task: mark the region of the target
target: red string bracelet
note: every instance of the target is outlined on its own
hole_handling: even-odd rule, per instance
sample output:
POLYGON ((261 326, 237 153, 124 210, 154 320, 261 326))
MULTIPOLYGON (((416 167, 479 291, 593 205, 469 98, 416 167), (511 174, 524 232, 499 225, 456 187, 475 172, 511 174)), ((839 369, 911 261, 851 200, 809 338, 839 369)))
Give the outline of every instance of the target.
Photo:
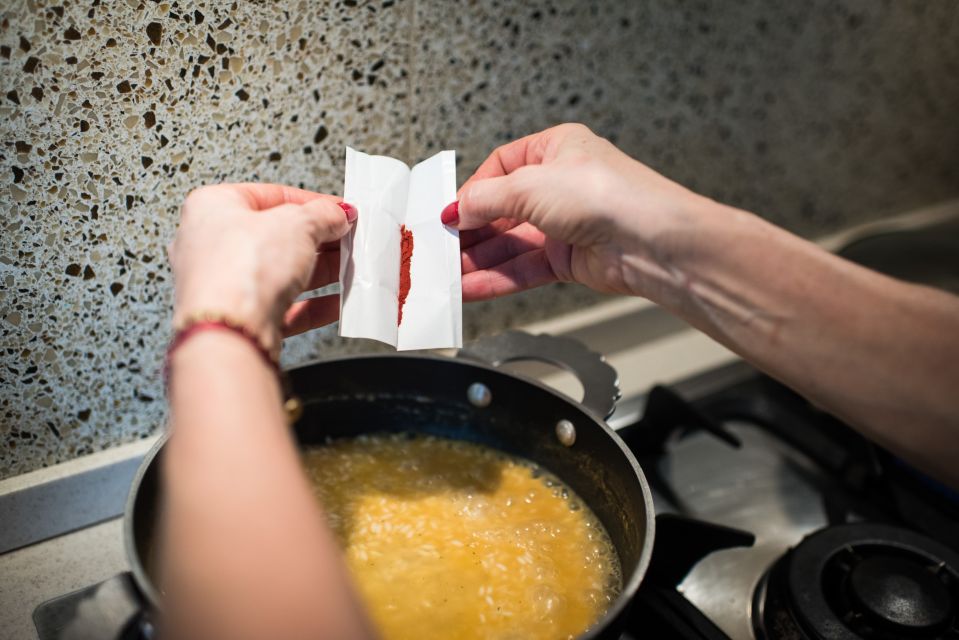
POLYGON ((218 330, 229 331, 245 339, 255 350, 270 368, 279 374, 279 368, 276 362, 253 334, 243 326, 234 324, 224 318, 217 320, 198 320, 190 323, 176 332, 167 349, 164 367, 164 380, 168 384, 169 380, 172 358, 177 349, 192 337, 202 332, 210 330, 218 330))
POLYGON ((166 351, 163 369, 164 387, 169 391, 173 354, 190 338, 205 331, 213 330, 228 331, 245 339, 254 349, 268 366, 272 369, 279 379, 284 392, 284 403, 283 407, 290 425, 296 421, 302 413, 302 405, 299 399, 289 394, 287 381, 278 364, 278 358, 265 348, 258 338, 243 325, 235 322, 224 316, 215 316, 211 314, 203 314, 187 320, 176 331, 166 351))

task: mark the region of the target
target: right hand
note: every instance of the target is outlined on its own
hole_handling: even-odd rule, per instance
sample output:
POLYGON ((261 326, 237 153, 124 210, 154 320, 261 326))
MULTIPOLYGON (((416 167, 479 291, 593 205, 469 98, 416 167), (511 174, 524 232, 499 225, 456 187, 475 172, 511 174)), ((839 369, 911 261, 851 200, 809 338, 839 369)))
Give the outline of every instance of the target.
POLYGON ((563 124, 515 141, 496 149, 459 191, 458 220, 448 224, 461 230, 464 301, 492 298, 557 281, 578 282, 599 291, 659 298, 675 284, 669 273, 670 254, 677 248, 673 231, 714 203, 671 181, 619 151, 616 147, 580 124, 563 124))

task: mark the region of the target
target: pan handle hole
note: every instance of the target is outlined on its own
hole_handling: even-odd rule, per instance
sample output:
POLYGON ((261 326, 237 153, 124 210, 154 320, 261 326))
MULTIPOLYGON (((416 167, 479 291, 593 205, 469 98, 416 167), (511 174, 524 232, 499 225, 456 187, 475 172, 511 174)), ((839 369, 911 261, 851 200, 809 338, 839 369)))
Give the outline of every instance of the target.
POLYGON ((583 401, 585 391, 583 385, 575 375, 561 366, 535 359, 518 359, 501 363, 498 368, 505 371, 534 379, 556 390, 577 402, 583 401))

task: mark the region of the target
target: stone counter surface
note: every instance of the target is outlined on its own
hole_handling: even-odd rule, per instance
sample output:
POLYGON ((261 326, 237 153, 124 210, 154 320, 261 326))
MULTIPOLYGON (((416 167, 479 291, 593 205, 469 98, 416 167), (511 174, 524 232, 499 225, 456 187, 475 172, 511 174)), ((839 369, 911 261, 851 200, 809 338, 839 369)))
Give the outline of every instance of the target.
MULTIPOLYGON (((214 181, 267 180, 335 193, 341 189, 344 145, 415 162, 445 147, 458 150, 462 182, 495 145, 561 121, 581 120, 655 168, 713 197, 754 210, 777 223, 804 234, 820 234, 863 220, 955 197, 959 190, 959 5, 952 0, 769 2, 583 2, 576 0, 513 2, 366 1, 162 2, 130 0, 75 2, 10 1, 0 10, 0 479, 153 433, 165 419, 159 366, 168 331, 171 283, 163 249, 174 234, 179 203, 192 187, 214 181)), ((576 286, 564 285, 464 309, 467 337, 548 317, 603 299, 576 286)), ((330 328, 291 341, 284 362, 293 365, 320 356, 375 348, 370 343, 340 340, 330 328)))

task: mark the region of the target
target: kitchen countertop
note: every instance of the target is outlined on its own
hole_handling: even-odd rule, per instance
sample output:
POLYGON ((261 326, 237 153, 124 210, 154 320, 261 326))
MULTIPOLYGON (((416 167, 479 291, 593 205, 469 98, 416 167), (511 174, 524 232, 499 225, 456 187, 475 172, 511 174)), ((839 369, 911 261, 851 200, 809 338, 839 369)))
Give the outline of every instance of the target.
POLYGON ((117 517, 104 522, 5 554, 0 559, 0 624, 3 640, 36 640, 37 634, 32 618, 32 612, 40 604, 55 597, 95 584, 125 570, 127 566, 122 540, 122 518, 117 517))

